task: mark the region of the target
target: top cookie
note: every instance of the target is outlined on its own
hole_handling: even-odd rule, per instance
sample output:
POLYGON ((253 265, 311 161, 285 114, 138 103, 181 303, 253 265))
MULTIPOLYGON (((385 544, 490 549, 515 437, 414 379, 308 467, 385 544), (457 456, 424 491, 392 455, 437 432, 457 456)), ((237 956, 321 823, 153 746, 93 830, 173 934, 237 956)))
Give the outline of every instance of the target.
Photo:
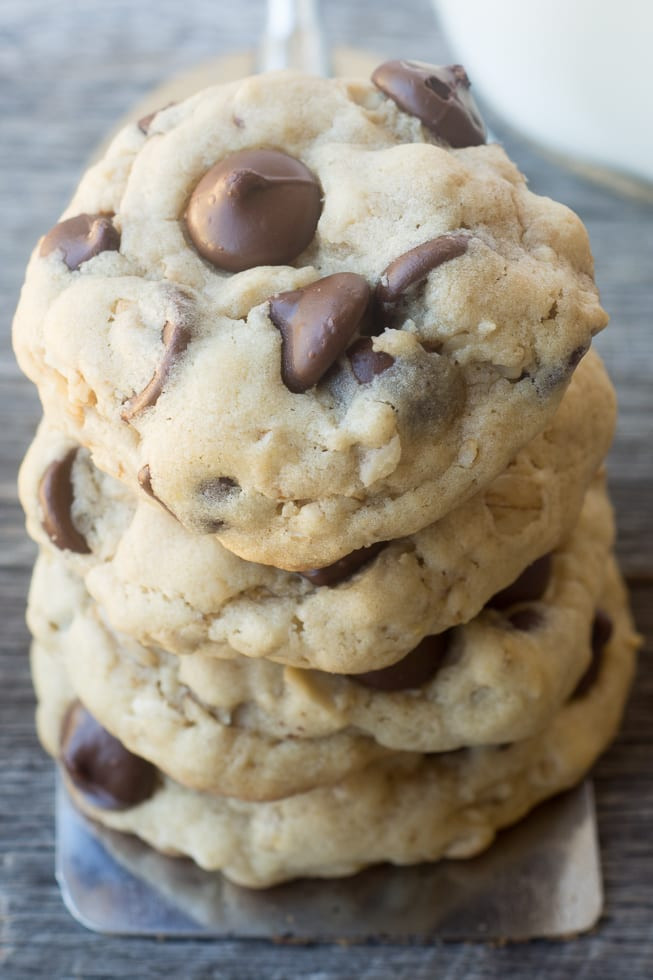
POLYGON ((13 331, 20 364, 38 385, 47 416, 92 451, 99 466, 156 496, 189 530, 217 534, 223 544, 245 558, 295 570, 327 565, 357 548, 414 532, 437 519, 494 478, 552 416, 578 360, 607 319, 598 302, 585 229, 569 209, 528 192, 523 178, 497 145, 487 145, 462 75, 403 64, 375 72, 375 82, 326 80, 285 72, 214 87, 125 129, 83 179, 61 223, 43 238, 30 263, 13 331), (455 112, 443 110, 441 88, 448 85, 455 112))

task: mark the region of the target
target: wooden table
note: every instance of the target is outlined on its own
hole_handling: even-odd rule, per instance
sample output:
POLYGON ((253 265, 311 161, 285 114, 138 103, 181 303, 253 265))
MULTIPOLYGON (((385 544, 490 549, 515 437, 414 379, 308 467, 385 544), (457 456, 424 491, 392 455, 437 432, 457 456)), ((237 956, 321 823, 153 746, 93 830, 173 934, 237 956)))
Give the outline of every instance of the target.
MULTIPOLYGON (((112 122, 152 85, 204 58, 252 45, 262 29, 263 7, 260 0, 236 5, 199 0, 144 2, 86 0, 85 4, 48 4, 40 0, 3 0, 0 16, 0 160, 2 171, 0 291, 3 323, 0 357, 2 428, 0 435, 0 601, 2 629, 0 660, 0 972, 3 977, 169 977, 300 978, 349 977, 466 978, 595 978, 637 980, 653 977, 653 763, 653 673, 650 662, 653 627, 653 552, 651 537, 653 398, 651 391, 653 284, 653 204, 611 192, 547 161, 517 139, 503 134, 510 152, 530 178, 533 189, 562 200, 578 211, 589 228, 604 302, 613 324, 598 342, 619 391, 621 410, 619 431, 610 462, 611 484, 620 524, 619 555, 631 583, 636 619, 648 641, 621 735, 596 769, 595 780, 606 889, 606 915, 593 935, 565 943, 536 942, 501 949, 480 945, 285 948, 261 942, 212 943, 105 938, 89 933, 73 921, 63 907, 53 877, 53 767, 36 743, 23 611, 34 547, 26 538, 14 487, 17 467, 40 414, 34 390, 19 374, 10 351, 9 326, 27 257, 39 234, 51 226, 72 190, 89 152, 112 122)), ((426 0, 396 4, 331 0, 325 13, 330 41, 362 45, 386 55, 448 60, 426 0)))

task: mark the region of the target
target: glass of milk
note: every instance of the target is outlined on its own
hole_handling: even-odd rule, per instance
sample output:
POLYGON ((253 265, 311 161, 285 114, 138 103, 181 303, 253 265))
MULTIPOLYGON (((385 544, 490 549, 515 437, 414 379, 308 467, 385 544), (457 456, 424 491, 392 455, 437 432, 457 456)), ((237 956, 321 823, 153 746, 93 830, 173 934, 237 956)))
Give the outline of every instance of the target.
POLYGON ((445 0, 434 0, 438 17, 456 59, 465 65, 477 93, 511 126, 536 142, 576 161, 653 182, 653 3, 646 0, 445 0))

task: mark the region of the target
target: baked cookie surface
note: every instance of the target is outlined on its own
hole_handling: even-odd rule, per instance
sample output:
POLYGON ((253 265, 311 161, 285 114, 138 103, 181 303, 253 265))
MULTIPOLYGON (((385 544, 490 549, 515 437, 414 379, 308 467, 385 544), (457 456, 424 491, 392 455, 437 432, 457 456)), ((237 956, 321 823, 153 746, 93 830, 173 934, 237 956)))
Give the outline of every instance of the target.
POLYGON ((150 761, 191 788, 252 800, 271 800, 336 782, 392 751, 362 734, 343 733, 308 739, 270 735, 239 724, 229 708, 226 689, 214 705, 186 683, 177 656, 147 650, 125 637, 117 637, 105 626, 79 580, 72 576, 60 562, 42 555, 35 568, 27 618, 34 636, 31 655, 32 675, 38 695, 48 701, 55 677, 66 677, 71 696, 79 697, 95 718, 133 752, 150 761))
MULTIPOLYGON (((628 611, 625 592, 614 563, 610 562, 600 604, 611 620, 612 632, 589 682, 556 713, 542 733, 504 747, 483 747, 431 756, 392 755, 332 787, 324 787, 277 801, 252 803, 192 791, 162 775, 149 799, 118 812, 92 805, 84 795, 74 791, 75 800, 84 811, 105 825, 135 834, 165 853, 190 855, 203 868, 222 871, 229 879, 254 888, 305 875, 328 877, 349 874, 369 864, 382 861, 405 864, 444 857, 470 857, 489 845, 500 828, 517 820, 541 800, 575 784, 615 735, 632 675, 637 642, 628 611)), ((49 752, 58 757, 63 720, 75 696, 62 663, 51 671, 47 689, 41 691, 37 718, 40 738, 49 752)))
POLYGON ((533 194, 498 145, 448 146, 371 83, 320 79, 281 73, 213 88, 125 129, 83 179, 59 225, 45 236, 31 260, 13 331, 20 365, 37 384, 48 418, 93 452, 97 465, 140 491, 153 493, 190 531, 217 534, 224 546, 248 559, 294 570, 327 565, 355 549, 412 533, 433 522, 493 479, 550 420, 578 360, 607 320, 598 302, 586 232, 577 217, 561 205, 533 194), (252 245, 252 214, 265 217, 265 235, 281 243, 265 253, 252 245))
POLYGON ((77 451, 68 473, 69 499, 44 495, 45 474, 75 453, 75 442, 44 424, 22 467, 20 488, 30 533, 45 549, 54 547, 85 584, 113 627, 144 644, 181 654, 196 653, 224 658, 245 656, 340 673, 355 673, 382 668, 402 658, 428 635, 440 633, 475 616, 490 597, 513 582, 529 564, 556 548, 577 520, 587 487, 607 451, 614 424, 614 394, 597 354, 591 352, 580 362, 555 418, 488 487, 430 527, 364 555, 364 562, 307 577, 244 561, 225 549, 214 535, 192 535, 155 502, 95 469, 86 450, 77 451), (66 524, 73 538, 53 539, 53 528, 66 524))
POLYGON ((500 608, 488 607, 470 623, 424 641, 413 655, 385 670, 347 677, 244 658, 225 661, 193 654, 180 658, 160 650, 149 650, 109 629, 78 579, 67 572, 61 560, 42 555, 35 571, 28 620, 36 641, 33 658, 37 689, 47 694, 49 673, 60 661, 71 680, 72 689, 95 718, 133 752, 153 762, 176 780, 193 787, 250 799, 272 798, 335 782, 395 749, 400 754, 448 751, 476 745, 496 745, 528 738, 542 729, 575 688, 592 659, 595 620, 612 544, 611 511, 599 482, 589 492, 579 525, 551 557, 549 573, 539 585, 540 595, 516 597, 500 608))

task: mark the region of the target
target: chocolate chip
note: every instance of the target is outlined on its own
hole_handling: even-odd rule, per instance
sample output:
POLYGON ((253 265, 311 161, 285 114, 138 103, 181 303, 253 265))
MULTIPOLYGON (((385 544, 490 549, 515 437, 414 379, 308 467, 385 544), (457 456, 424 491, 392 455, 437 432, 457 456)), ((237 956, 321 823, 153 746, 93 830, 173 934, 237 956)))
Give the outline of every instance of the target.
POLYGON ((153 491, 151 479, 151 473, 149 464, 146 464, 138 471, 137 478, 139 484, 148 496, 158 501, 158 499, 153 491))
POLYGON ((546 554, 528 566, 512 584, 495 594, 487 603, 489 607, 497 609, 504 609, 510 606, 525 602, 535 601, 541 598, 547 587, 552 573, 552 554, 546 554))
POLYGON ((394 364, 394 358, 385 352, 373 350, 373 340, 366 336, 356 341, 346 352, 354 375, 359 384, 368 384, 378 375, 384 372, 394 364))
POLYGON ((148 799, 154 793, 157 775, 155 767, 149 762, 131 752, 116 738, 103 728, 78 700, 68 710, 63 722, 61 734, 61 760, 74 786, 95 805, 104 809, 119 810, 130 808, 148 799))
POLYGON ((160 498, 155 493, 152 486, 151 473, 149 464, 145 464, 137 473, 137 479, 139 484, 146 494, 154 500, 173 517, 177 520, 176 516, 160 498))
POLYGON ((418 646, 397 663, 382 669, 359 674, 349 675, 349 679, 369 688, 390 692, 420 687, 434 676, 441 665, 449 647, 452 631, 448 630, 443 633, 425 637, 418 646))
POLYGON ((233 478, 222 476, 205 481, 202 485, 201 490, 201 495, 206 499, 213 501, 223 499, 234 490, 240 490, 239 484, 233 478))
POLYGON ((589 349, 588 345, 583 345, 575 348, 568 357, 568 368, 571 370, 575 369, 589 349))
POLYGON ((486 142, 486 130, 478 108, 470 91, 470 82, 462 65, 437 66, 415 61, 392 60, 380 65, 372 74, 372 82, 404 111, 417 117, 436 136, 455 148, 478 145, 486 142))
POLYGON ((164 106, 144 116, 138 120, 137 125, 143 134, 147 136, 151 125, 155 117, 162 111, 175 104, 173 101, 164 106))
POLYGON ((62 459, 53 461, 45 470, 39 484, 38 496, 41 512, 41 525, 57 548, 71 551, 78 554, 90 554, 90 549, 83 535, 74 526, 71 513, 74 497, 71 473, 78 449, 74 448, 62 459))
POLYGON ((332 564, 321 568, 309 569, 299 572, 302 576, 310 581, 315 586, 328 586, 336 584, 350 577, 364 565, 373 560, 385 546, 386 542, 378 542, 370 546, 360 548, 343 557, 332 564))
POLYGON ((591 639, 591 647, 592 655, 590 663, 586 671, 578 683, 571 697, 572 700, 583 698, 595 684, 599 676, 602 667, 604 650, 613 633, 613 623, 608 614, 601 610, 597 610, 592 626, 591 639))
POLYGON ((84 213, 63 221, 54 226, 42 239, 39 252, 40 256, 46 256, 55 251, 60 251, 64 262, 72 272, 85 262, 104 251, 117 251, 120 246, 120 234, 112 223, 112 214, 88 214, 84 213))
POLYGON ((422 280, 433 270, 444 263, 462 255, 466 252, 469 244, 470 236, 463 233, 453 233, 443 235, 420 244, 392 261, 383 272, 375 292, 375 304, 381 315, 389 313, 401 296, 409 287, 422 280))
POLYGON ((598 609, 592 626, 591 641, 591 646, 594 653, 602 653, 612 636, 613 630, 613 622, 609 615, 602 610, 598 609))
POLYGON ((574 348, 568 356, 565 362, 552 368, 546 373, 540 371, 537 375, 537 385, 540 392, 546 396, 550 392, 557 388, 562 384, 566 384, 575 369, 589 349, 589 345, 583 345, 574 348))
POLYGON ((205 517, 202 523, 203 533, 215 533, 225 528, 225 519, 220 513, 220 509, 228 508, 241 491, 241 487, 234 479, 224 476, 204 480, 197 488, 197 492, 206 508, 213 512, 217 509, 218 513, 205 517))
POLYGON ((179 357, 187 347, 190 340, 190 331, 183 325, 167 321, 162 332, 162 338, 165 348, 164 354, 150 381, 140 394, 134 396, 124 403, 121 413, 121 418, 125 421, 129 421, 144 410, 154 405, 158 399, 161 393, 170 373, 179 357))
POLYGON ((532 631, 542 625, 544 618, 540 611, 531 607, 525 607, 520 609, 516 610, 507 617, 511 625, 516 629, 525 632, 532 631))
POLYGON ((192 192, 185 216, 189 236, 199 253, 216 267, 233 273, 261 265, 281 265, 291 263, 311 242, 321 213, 321 186, 312 172, 300 161, 276 150, 252 149, 237 152, 220 161, 207 172, 192 192))
POLYGON ((270 299, 270 318, 282 334, 282 362, 281 371, 283 382, 290 391, 300 393, 315 385, 344 351, 356 331, 369 303, 370 291, 364 277, 351 273, 338 273, 319 280, 301 289, 278 294, 270 299))

